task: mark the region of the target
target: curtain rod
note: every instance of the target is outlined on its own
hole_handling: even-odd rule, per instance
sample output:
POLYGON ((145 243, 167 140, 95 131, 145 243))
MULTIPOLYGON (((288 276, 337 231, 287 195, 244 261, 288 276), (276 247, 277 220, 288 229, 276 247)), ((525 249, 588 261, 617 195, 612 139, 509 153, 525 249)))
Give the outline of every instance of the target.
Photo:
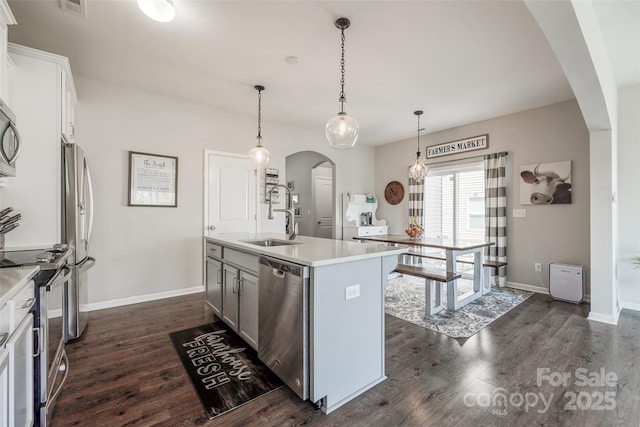
MULTIPOLYGON (((451 162, 468 160, 472 159, 481 158, 485 159, 483 158, 487 155, 481 155, 477 156, 474 156, 463 158, 454 159, 435 162, 428 163, 424 163, 428 166, 451 162)), ((491 154, 496 154, 505 156, 509 154, 506 150, 501 152, 493 153, 488 153, 491 154)))

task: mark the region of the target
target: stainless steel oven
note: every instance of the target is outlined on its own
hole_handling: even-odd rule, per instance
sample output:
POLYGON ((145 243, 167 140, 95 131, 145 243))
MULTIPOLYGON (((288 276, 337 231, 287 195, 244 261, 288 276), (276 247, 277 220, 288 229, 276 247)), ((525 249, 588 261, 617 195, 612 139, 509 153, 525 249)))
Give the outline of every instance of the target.
POLYGON ((64 348, 66 327, 68 323, 65 313, 65 299, 72 273, 67 263, 73 252, 63 243, 47 249, 37 249, 0 251, 0 268, 31 265, 38 265, 41 269, 34 278, 35 284, 35 303, 33 308, 34 324, 36 335, 34 357, 34 412, 35 426, 44 427, 48 425, 56 399, 67 376, 69 365, 64 348))

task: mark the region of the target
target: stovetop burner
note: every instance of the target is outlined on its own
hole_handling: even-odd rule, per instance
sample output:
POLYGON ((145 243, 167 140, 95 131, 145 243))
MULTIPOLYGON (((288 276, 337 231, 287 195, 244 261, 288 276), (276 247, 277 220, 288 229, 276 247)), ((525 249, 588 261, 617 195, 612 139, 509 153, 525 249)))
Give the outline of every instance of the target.
POLYGON ((65 264, 71 253, 66 244, 57 244, 52 248, 40 249, 18 250, 0 251, 0 268, 6 268, 19 266, 36 265, 40 266, 40 270, 57 270, 65 264))

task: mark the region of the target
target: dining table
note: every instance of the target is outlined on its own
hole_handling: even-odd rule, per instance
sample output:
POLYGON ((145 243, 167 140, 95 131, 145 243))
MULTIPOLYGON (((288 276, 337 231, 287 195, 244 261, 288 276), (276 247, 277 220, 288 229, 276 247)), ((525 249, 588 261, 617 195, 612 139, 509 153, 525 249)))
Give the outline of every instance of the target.
POLYGON ((363 241, 371 241, 385 243, 400 247, 407 246, 407 255, 413 256, 439 259, 431 254, 422 252, 426 248, 443 250, 445 254, 444 258, 447 273, 457 274, 459 258, 460 256, 469 254, 473 256, 473 285, 471 294, 465 294, 458 298, 457 286, 458 278, 450 282, 447 288, 447 309, 455 310, 491 291, 490 284, 485 278, 485 271, 483 267, 483 257, 484 249, 496 243, 481 240, 469 239, 457 239, 426 237, 411 237, 404 235, 377 235, 373 236, 361 236, 354 238, 363 241))

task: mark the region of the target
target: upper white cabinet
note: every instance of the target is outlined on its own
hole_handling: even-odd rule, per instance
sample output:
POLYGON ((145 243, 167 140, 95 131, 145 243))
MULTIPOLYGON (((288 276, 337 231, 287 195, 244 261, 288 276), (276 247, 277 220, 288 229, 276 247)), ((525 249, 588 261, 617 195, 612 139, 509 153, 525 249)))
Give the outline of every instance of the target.
POLYGON ((7 77, 9 61, 7 53, 8 33, 8 25, 16 25, 16 21, 6 1, 7 0, 0 0, 0 98, 6 102, 8 102, 8 81, 7 77))
MULTIPOLYGON (((14 64, 10 74, 10 88, 12 99, 10 104, 34 102, 46 102, 47 118, 52 118, 55 122, 57 136, 63 135, 69 142, 73 142, 74 136, 74 115, 77 96, 68 58, 58 55, 27 47, 8 42, 8 51, 10 58, 14 64), (46 82, 46 87, 44 91, 29 90, 29 86, 37 80, 46 82)), ((22 123, 22 116, 13 108, 19 122, 22 123)))

